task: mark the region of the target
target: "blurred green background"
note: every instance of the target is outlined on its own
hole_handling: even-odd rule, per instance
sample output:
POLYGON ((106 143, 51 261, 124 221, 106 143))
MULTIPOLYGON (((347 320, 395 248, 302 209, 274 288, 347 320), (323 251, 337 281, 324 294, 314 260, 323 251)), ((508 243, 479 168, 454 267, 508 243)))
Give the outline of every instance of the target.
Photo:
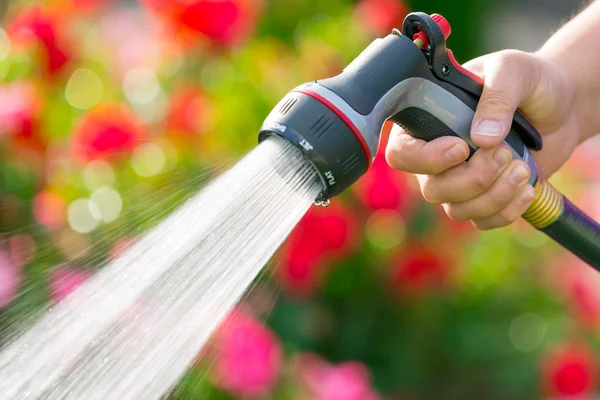
MULTIPOLYGON (((335 75, 375 38, 389 33, 410 11, 441 12, 454 27, 448 43, 460 62, 505 47, 533 51, 582 5, 580 1, 554 0, 486 1, 480 0, 173 0, 79 0, 5 1, 0 2, 0 335, 0 344, 20 329, 24 317, 46 305, 59 301, 215 176, 255 146, 259 124, 287 91, 303 82, 335 75)), ((171 398, 362 400, 385 399, 485 399, 592 398, 597 391, 600 319, 600 276, 521 221, 511 227, 483 233, 449 220, 440 209, 423 203, 412 177, 390 170, 380 156, 368 174, 327 208, 312 208, 239 307, 239 314, 225 325, 172 394, 171 398)), ((595 218, 600 220, 600 142, 594 138, 583 146, 552 182, 595 218)))

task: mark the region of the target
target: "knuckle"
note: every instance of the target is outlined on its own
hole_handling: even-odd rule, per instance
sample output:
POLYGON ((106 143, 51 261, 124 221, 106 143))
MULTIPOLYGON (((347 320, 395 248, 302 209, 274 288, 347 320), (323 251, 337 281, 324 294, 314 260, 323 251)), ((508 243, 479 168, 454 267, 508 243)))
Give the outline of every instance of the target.
POLYGON ((482 193, 488 190, 492 185, 494 181, 495 175, 487 172, 483 169, 472 174, 472 188, 478 193, 482 193))
POLYGON ((444 208, 446 213, 451 220, 458 222, 466 222, 470 220, 472 218, 468 218, 468 217, 460 208, 455 205, 450 204, 446 204, 444 208))
POLYGON ((528 53, 518 50, 511 49, 507 49, 496 53, 497 57, 496 59, 499 64, 502 68, 520 67, 524 61, 526 61, 529 57, 528 53))
POLYGON ((520 216, 519 212, 513 209, 509 209, 507 208, 499 213, 498 215, 501 222, 500 226, 504 226, 509 225, 517 221, 520 216))
POLYGON ((437 205, 443 204, 444 202, 439 192, 439 188, 432 179, 427 175, 425 178, 419 181, 423 198, 429 203, 437 205))
POLYGON ((503 91, 490 89, 488 89, 483 95, 479 103, 478 108, 482 110, 493 110, 496 112, 500 112, 504 113, 508 112, 512 112, 516 109, 515 102, 509 94, 503 91))
POLYGON ((512 187, 499 187, 491 193, 490 199, 491 205, 496 209, 500 209, 507 206, 515 197, 517 193, 512 187))
POLYGON ((487 220, 473 220, 473 223, 476 228, 482 231, 487 231, 496 228, 497 226, 487 220))

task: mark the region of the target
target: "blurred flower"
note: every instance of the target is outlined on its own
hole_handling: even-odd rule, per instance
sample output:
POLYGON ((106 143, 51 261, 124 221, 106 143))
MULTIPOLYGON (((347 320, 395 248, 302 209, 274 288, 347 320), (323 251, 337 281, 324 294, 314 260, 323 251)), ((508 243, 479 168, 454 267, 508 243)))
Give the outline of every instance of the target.
POLYGON ((170 109, 166 121, 166 128, 169 133, 175 135, 179 138, 197 140, 197 135, 203 131, 209 111, 207 107, 209 101, 200 89, 196 88, 192 85, 182 85, 172 93, 170 101, 170 109))
POLYGON ((584 143, 577 147, 572 155, 562 169, 571 169, 576 170, 577 174, 591 179, 600 180, 600 168, 597 167, 598 163, 598 156, 600 149, 600 135, 596 135, 589 139, 584 143), (597 166, 595 167, 589 167, 591 166, 597 166))
POLYGON ((126 251, 136 243, 136 239, 131 237, 121 237, 113 243, 109 252, 109 261, 112 262, 118 258, 126 251))
POLYGON ((332 365, 314 355, 308 354, 300 356, 298 362, 298 370, 301 380, 307 387, 309 395, 304 398, 308 400, 376 400, 380 398, 372 388, 369 382, 370 378, 368 369, 362 364, 358 362, 347 362, 336 365, 332 365))
POLYGON ((18 233, 9 237, 8 241, 8 245, 11 263, 18 267, 21 267, 29 263, 36 255, 37 245, 34 239, 31 235, 24 233, 18 233))
POLYGON ((340 200, 334 202, 328 207, 313 207, 295 229, 284 245, 280 257, 281 264, 278 269, 279 278, 284 286, 291 292, 297 295, 307 295, 312 291, 330 263, 347 255, 356 246, 356 222, 351 211, 342 205, 340 200))
POLYGON ((102 8, 113 2, 115 0, 50 0, 49 2, 50 6, 60 12, 69 14, 76 13, 91 13, 97 11, 102 8))
POLYGON ((60 302, 72 292, 84 283, 92 274, 88 271, 78 268, 67 266, 58 266, 51 272, 50 279, 51 297, 54 302, 60 302))
POLYGON ((214 381, 220 387, 238 396, 246 397, 260 397, 266 395, 276 382, 281 368, 282 358, 280 345, 275 335, 260 323, 250 314, 239 308, 233 311, 214 335, 214 363, 212 369, 214 381))
POLYGON ((410 188, 407 174, 392 169, 387 163, 383 154, 384 145, 382 143, 380 150, 368 172, 358 180, 354 187, 355 192, 358 198, 364 205, 373 210, 380 210, 384 209, 397 210, 403 215, 409 207, 414 197, 410 188))
POLYGON ((49 228, 54 228, 58 227, 64 223, 66 218, 66 214, 67 204, 64 198, 59 195, 48 190, 44 190, 36 195, 33 201, 33 214, 38 223, 49 228))
POLYGON ((12 263, 9 258, 4 252, 0 251, 0 309, 6 307, 16 296, 18 292, 21 279, 21 269, 12 263))
POLYGON ((141 0, 142 4, 156 13, 185 40, 192 40, 203 36, 209 39, 214 43, 228 45, 236 44, 246 38, 254 28, 261 6, 258 0, 174 0, 170 1, 156 0, 141 0))
POLYGON ((120 105, 107 104, 96 107, 89 112, 80 120, 74 132, 72 143, 74 156, 81 161, 87 162, 99 159, 109 158, 113 159, 130 154, 141 140, 143 136, 143 131, 141 126, 130 111, 120 105))
POLYGON ((409 10, 408 6, 401 0, 361 0, 356 9, 356 18, 374 35, 385 35, 390 34, 393 28, 401 28, 404 17, 408 14, 409 10))
POLYGON ((65 66, 69 60, 69 56, 65 48, 65 44, 61 37, 59 30, 60 24, 55 16, 50 14, 48 11, 38 6, 34 6, 24 9, 12 19, 8 29, 9 36, 14 43, 21 46, 28 47, 32 45, 40 45, 45 63, 45 68, 46 72, 52 75, 61 71, 65 66))
POLYGON ((577 343, 570 343, 552 349, 545 359, 542 362, 544 385, 546 389, 551 395, 562 398, 586 398, 593 393, 596 387, 596 373, 597 368, 595 360, 595 355, 592 350, 583 344, 577 343))
POLYGON ((393 267, 393 280, 400 293, 411 295, 418 295, 443 288, 447 282, 449 271, 449 261, 439 253, 441 249, 437 249, 414 244, 412 245, 407 245, 404 250, 400 253, 393 267))
POLYGON ((557 283, 565 291, 568 300, 572 308, 573 314, 583 326, 592 329, 600 328, 600 274, 583 262, 573 256, 567 255, 566 261, 559 263, 562 271, 557 283))
POLYGON ((0 85, 0 137, 3 135, 17 135, 23 139, 33 137, 34 126, 40 106, 40 100, 33 85, 23 81, 0 85))

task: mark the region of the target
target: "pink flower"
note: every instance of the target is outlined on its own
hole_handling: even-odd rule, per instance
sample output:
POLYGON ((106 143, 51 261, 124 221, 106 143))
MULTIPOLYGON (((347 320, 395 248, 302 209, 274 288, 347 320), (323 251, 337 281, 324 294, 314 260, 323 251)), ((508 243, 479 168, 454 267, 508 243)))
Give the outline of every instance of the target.
POLYGON ((60 302, 81 285, 93 274, 88 271, 68 266, 59 266, 52 271, 50 278, 51 297, 54 302, 60 302))
POLYGON ((56 74, 64 68, 69 60, 59 33, 59 29, 60 25, 56 17, 52 15, 44 9, 38 6, 33 6, 24 9, 13 19, 8 27, 8 31, 12 40, 18 44, 26 46, 36 43, 40 45, 45 62, 45 66, 46 72, 52 75, 56 74))
POLYGON ((573 256, 568 255, 564 262, 559 263, 562 272, 557 283, 559 287, 566 295, 572 309, 572 313, 583 327, 593 330, 600 328, 600 277, 597 271, 573 256))
POLYGON ((5 307, 11 303, 17 295, 22 277, 21 274, 21 269, 12 263, 7 255, 0 250, 0 309, 5 307))
POLYGON ((385 35, 391 33, 393 28, 397 28, 401 29, 401 25, 405 16, 409 13, 409 9, 402 0, 361 0, 356 9, 356 18, 365 25, 366 28, 374 35, 385 35))
POLYGON ((542 365, 543 373, 543 384, 551 395, 562 398, 576 398, 581 399, 593 394, 596 387, 597 381, 596 377, 597 369, 596 356, 593 351, 584 344, 576 343, 568 343, 552 350, 543 361, 542 365))
POLYGON ((302 355, 299 360, 299 368, 300 378, 306 387, 309 394, 305 400, 376 400, 380 398, 378 394, 371 388, 369 373, 368 369, 362 364, 358 362, 347 362, 337 365, 332 365, 313 355, 302 355))
POLYGON ((275 335, 245 311, 239 308, 234 310, 214 335, 214 362, 212 371, 215 384, 233 394, 238 396, 249 397, 258 397, 266 395, 277 381, 282 362, 282 352, 278 341, 275 335))
POLYGON ((33 85, 23 82, 17 82, 0 85, 0 137, 4 134, 27 136, 31 135, 35 124, 39 107, 39 98, 33 85))
POLYGON ((84 162, 100 159, 111 158, 118 158, 131 153, 140 142, 143 135, 142 127, 130 111, 119 105, 110 105, 98 106, 85 115, 79 123, 74 133, 72 143, 74 156, 84 162))

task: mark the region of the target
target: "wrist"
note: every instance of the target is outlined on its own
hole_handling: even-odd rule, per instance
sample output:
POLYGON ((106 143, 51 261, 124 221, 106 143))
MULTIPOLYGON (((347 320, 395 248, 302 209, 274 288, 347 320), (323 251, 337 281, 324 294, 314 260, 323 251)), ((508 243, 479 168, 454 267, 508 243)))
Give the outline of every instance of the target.
POLYGON ((550 41, 535 54, 553 71, 562 89, 557 92, 567 94, 564 99, 559 99, 570 109, 566 110, 570 117, 575 117, 577 124, 577 132, 579 139, 578 143, 581 143, 600 132, 600 93, 594 75, 598 72, 592 71, 579 59, 573 59, 573 55, 563 46, 556 46, 556 41, 550 41))

